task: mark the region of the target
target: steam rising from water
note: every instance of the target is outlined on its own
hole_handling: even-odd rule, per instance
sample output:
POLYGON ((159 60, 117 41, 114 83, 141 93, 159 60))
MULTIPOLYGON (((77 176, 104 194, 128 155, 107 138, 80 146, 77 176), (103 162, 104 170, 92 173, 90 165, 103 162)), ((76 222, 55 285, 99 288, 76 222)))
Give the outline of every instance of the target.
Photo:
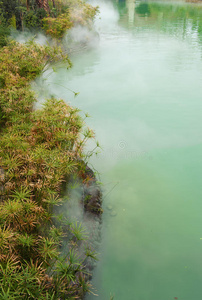
POLYGON ((47 45, 47 43, 51 43, 51 38, 48 37, 43 34, 44 33, 38 32, 33 32, 29 30, 24 30, 26 31, 21 32, 14 30, 11 33, 11 38, 16 40, 17 42, 21 43, 25 43, 31 40, 33 40, 37 43, 44 46, 45 45, 47 45))
MULTIPOLYGON (((79 254, 80 258, 85 258, 85 252, 87 246, 89 248, 93 251, 98 251, 100 243, 101 235, 101 221, 100 217, 84 211, 83 201, 84 191, 84 187, 82 183, 76 178, 72 178, 71 182, 67 185, 66 196, 64 196, 64 200, 63 204, 59 209, 59 211, 57 207, 55 210, 55 214, 62 213, 64 218, 68 220, 69 224, 77 224, 77 226, 82 225, 82 229, 84 234, 84 240, 78 241, 77 251, 79 254)), ((66 242, 63 243, 61 251, 62 254, 66 254, 69 249, 69 238, 68 236, 66 242)), ((87 259, 88 263, 86 265, 87 269, 91 272, 92 268, 95 266, 96 262, 91 259, 87 259)), ((96 186, 91 185, 91 194, 93 191, 93 189, 96 189, 96 186)), ((85 190, 87 187, 85 185, 85 190)))
POLYGON ((63 43, 64 47, 68 50, 68 54, 69 53, 80 51, 88 48, 92 48, 97 46, 99 42, 99 37, 98 33, 92 30, 90 30, 86 27, 80 26, 82 25, 77 25, 67 32, 63 40, 63 43))
POLYGON ((89 2, 94 6, 99 6, 100 9, 99 10, 100 12, 96 19, 95 25, 96 29, 99 33, 101 31, 105 32, 117 26, 119 18, 119 14, 118 13, 114 8, 112 3, 110 2, 93 0, 89 2))

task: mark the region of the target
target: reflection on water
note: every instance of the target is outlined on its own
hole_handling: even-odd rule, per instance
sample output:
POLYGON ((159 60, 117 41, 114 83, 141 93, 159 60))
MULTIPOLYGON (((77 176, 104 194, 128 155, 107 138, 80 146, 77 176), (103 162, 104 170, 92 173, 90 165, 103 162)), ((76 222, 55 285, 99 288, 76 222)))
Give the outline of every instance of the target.
POLYGON ((127 0, 120 3, 117 8, 120 14, 120 25, 126 26, 136 32, 139 28, 152 30, 156 28, 158 31, 176 36, 179 38, 186 39, 193 44, 198 43, 202 44, 202 3, 195 4, 185 3, 181 1, 176 2, 175 5, 171 2, 167 1, 151 2, 144 2, 131 0, 127 0))
POLYGON ((92 164, 101 172, 106 197, 104 198, 103 233, 100 261, 94 273, 93 283, 99 296, 87 296, 88 300, 108 300, 114 294, 114 300, 169 300, 173 299, 186 300, 201 300, 202 290, 201 282, 202 272, 202 192, 201 188, 202 168, 202 58, 201 54, 202 38, 202 6, 180 2, 142 2, 128 1, 99 1, 101 15, 96 21, 96 27, 99 32, 100 40, 94 47, 73 57, 73 68, 67 72, 65 66, 45 74, 49 94, 55 94, 85 111, 89 112, 92 117, 87 123, 95 130, 103 151, 100 155, 92 160, 92 164), (69 89, 81 92, 76 99, 69 89))

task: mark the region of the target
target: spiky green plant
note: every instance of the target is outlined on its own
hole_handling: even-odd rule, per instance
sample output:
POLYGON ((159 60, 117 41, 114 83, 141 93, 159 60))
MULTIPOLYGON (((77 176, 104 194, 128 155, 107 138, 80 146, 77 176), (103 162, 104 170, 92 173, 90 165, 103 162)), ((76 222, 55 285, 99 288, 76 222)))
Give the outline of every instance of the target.
POLYGON ((56 227, 53 225, 50 229, 50 237, 55 241, 57 242, 55 243, 61 243, 62 238, 66 236, 67 234, 63 231, 62 226, 56 227))
POLYGON ((97 251, 92 250, 88 245, 85 250, 85 254, 86 258, 90 258, 94 260, 98 260, 97 255, 99 255, 95 252, 97 251))
POLYGON ((29 235, 26 233, 18 235, 17 239, 20 246, 22 246, 27 252, 27 248, 28 250, 35 245, 36 241, 36 237, 32 236, 34 235, 29 235))
POLYGON ((70 230, 75 238, 77 239, 75 240, 82 241, 80 240, 85 240, 87 236, 87 234, 86 230, 80 222, 80 224, 77 222, 73 223, 72 223, 70 227, 70 230))
POLYGON ((58 249, 58 243, 51 238, 45 237, 41 237, 39 245, 39 254, 42 258, 45 263, 48 264, 50 260, 52 260, 56 258, 58 258, 59 254, 58 249))
POLYGON ((27 201, 29 200, 31 196, 31 191, 27 188, 29 187, 25 187, 21 186, 19 191, 17 190, 15 190, 12 194, 12 198, 17 201, 27 201))

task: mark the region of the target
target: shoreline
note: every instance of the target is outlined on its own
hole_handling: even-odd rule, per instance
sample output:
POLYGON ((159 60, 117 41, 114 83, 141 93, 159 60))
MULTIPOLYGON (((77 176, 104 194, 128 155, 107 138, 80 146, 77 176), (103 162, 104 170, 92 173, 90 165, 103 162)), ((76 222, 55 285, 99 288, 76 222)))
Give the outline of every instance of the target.
MULTIPOLYGON (((30 82, 40 75, 47 63, 64 60, 70 66, 69 59, 58 45, 54 47, 36 45, 33 41, 23 44, 11 41, 1 49, 1 90, 0 107, 1 119, 0 164, 0 195, 1 199, 0 226, 0 233, 2 241, 0 252, 3 274, 0 278, 2 291, 18 299, 26 298, 31 299, 70 299, 82 299, 86 293, 91 291, 90 278, 93 264, 88 261, 96 260, 97 254, 89 243, 81 223, 69 220, 65 216, 55 214, 55 208, 64 205, 64 200, 61 196, 62 186, 66 179, 76 172, 82 181, 83 189, 83 195, 81 199, 86 215, 93 214, 100 220, 101 211, 101 189, 96 184, 96 178, 94 172, 85 164, 76 158, 86 157, 83 148, 87 140, 95 138, 92 130, 87 128, 77 109, 69 106, 64 101, 52 98, 45 101, 42 109, 32 110, 36 99, 30 87, 30 82), (25 270, 30 278, 30 286, 27 290, 25 270), (65 240, 67 247, 65 253, 61 252, 65 240), (6 283, 4 280, 7 270, 10 274, 6 283), (88 270, 86 275, 86 265, 88 270)), ((86 10, 86 21, 93 19, 96 9, 87 4, 83 4, 86 10)), ((56 25, 48 17, 48 31, 56 25)), ((64 22, 63 16, 59 14, 58 21, 64 22)), ((53 36, 59 34, 56 27, 53 36)), ((81 5, 82 1, 77 2, 81 5)))

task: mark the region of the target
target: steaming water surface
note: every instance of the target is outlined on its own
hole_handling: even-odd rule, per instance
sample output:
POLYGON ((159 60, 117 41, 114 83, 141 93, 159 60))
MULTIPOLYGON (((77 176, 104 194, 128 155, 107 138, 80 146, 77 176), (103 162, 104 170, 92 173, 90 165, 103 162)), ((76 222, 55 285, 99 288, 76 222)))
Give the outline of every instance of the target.
MULTIPOLYGON (((65 66, 49 75, 46 82, 50 93, 53 93, 90 114, 92 118, 87 120, 89 125, 95 130, 97 138, 104 149, 99 156, 92 159, 92 163, 101 174, 105 195, 104 202, 103 229, 100 260, 94 274, 93 284, 99 296, 88 296, 88 300, 98 299, 106 300, 115 294, 115 300, 168 300, 172 299, 191 300, 202 300, 202 191, 201 187, 202 175, 202 7, 195 4, 186 4, 182 2, 135 2, 131 1, 116 3, 99 1, 101 19, 97 18, 96 27, 100 36, 99 43, 90 36, 91 48, 72 56, 74 67, 68 73, 65 66), (76 99, 67 88, 81 93, 76 99)), ((84 33, 88 42, 88 33, 84 33)))

